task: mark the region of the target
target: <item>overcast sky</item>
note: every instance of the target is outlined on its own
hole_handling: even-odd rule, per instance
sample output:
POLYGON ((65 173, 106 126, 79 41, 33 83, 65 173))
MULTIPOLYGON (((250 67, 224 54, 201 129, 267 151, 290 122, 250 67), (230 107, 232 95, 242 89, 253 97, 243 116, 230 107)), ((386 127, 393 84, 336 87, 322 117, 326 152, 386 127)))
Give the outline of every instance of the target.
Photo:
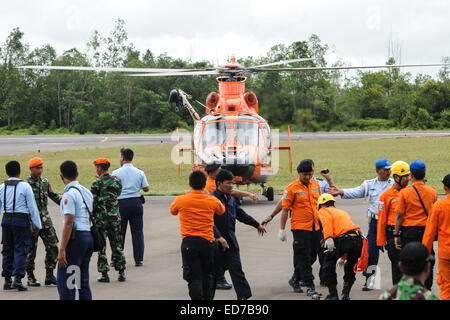
MULTIPOLYGON (((323 42, 330 46, 329 65, 337 59, 342 59, 354 65, 384 64, 387 59, 389 41, 393 41, 396 48, 401 50, 401 63, 440 63, 443 56, 450 56, 450 0, 417 1, 413 0, 365 1, 343 1, 239 0, 216 1, 212 0, 191 0, 187 1, 161 0, 82 0, 78 1, 52 0, 2 1, 0 8, 0 40, 2 44, 13 28, 18 26, 25 34, 25 40, 33 48, 51 44, 59 55, 65 50, 75 47, 83 52, 95 29, 105 37, 113 30, 115 21, 120 17, 125 21, 129 39, 140 52, 150 49, 156 56, 166 51, 170 57, 197 60, 205 59, 221 65, 231 53, 241 57, 251 56, 256 57, 265 55, 273 45, 282 43, 289 45, 294 41, 307 40, 311 34, 317 34, 323 42)), ((438 68, 421 68, 420 73, 436 74, 438 68)))

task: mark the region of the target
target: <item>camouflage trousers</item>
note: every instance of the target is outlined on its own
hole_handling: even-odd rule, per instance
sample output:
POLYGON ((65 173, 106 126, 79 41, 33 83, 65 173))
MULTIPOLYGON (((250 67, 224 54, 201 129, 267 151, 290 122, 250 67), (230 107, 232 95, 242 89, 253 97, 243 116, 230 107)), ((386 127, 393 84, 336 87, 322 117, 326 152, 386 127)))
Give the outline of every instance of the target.
MULTIPOLYGON (((104 233, 105 241, 108 237, 112 253, 112 264, 116 271, 122 271, 126 269, 126 262, 122 245, 123 245, 121 229, 121 224, 120 217, 108 217, 102 221, 101 226, 104 233)), ((98 252, 98 257, 97 268, 100 273, 104 272, 108 272, 110 270, 107 259, 106 252, 106 247, 101 251, 98 252)))
POLYGON ((45 258, 45 269, 56 269, 56 265, 59 251, 58 246, 58 238, 51 219, 48 215, 45 219, 45 223, 42 224, 42 228, 37 235, 31 234, 29 251, 27 255, 26 264, 26 272, 33 272, 35 269, 35 263, 34 263, 36 256, 38 240, 39 236, 41 238, 44 244, 46 253, 45 258))

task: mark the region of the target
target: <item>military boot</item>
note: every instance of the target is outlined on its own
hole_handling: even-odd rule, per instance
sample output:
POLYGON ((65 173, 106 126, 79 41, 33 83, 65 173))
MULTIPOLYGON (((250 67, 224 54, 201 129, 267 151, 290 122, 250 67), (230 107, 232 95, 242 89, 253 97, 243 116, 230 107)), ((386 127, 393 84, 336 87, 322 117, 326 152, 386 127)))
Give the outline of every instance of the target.
POLYGON ((11 288, 13 289, 17 289, 19 291, 27 291, 28 289, 27 287, 23 285, 21 281, 22 277, 16 275, 13 282, 12 283, 11 288))
POLYGON ((337 290, 336 285, 332 286, 330 286, 328 287, 329 293, 325 299, 326 300, 339 300, 339 298, 337 290))
POLYGON ((107 272, 102 272, 102 275, 96 280, 99 282, 109 283, 110 281, 109 277, 107 272))
POLYGON ((119 271, 118 281, 122 282, 126 281, 125 271, 123 270, 121 271, 119 271))
POLYGON ((27 285, 31 287, 39 287, 41 285, 39 281, 36 279, 34 274, 33 271, 29 271, 28 273, 27 271, 27 285))
POLYGON ((344 282, 344 284, 342 292, 342 300, 350 300, 350 296, 349 296, 351 288, 352 288, 353 283, 344 282))
POLYGON ((232 285, 229 283, 227 281, 224 275, 225 274, 221 274, 217 280, 216 283, 216 289, 221 290, 228 290, 232 288, 232 285))
POLYGON ((11 290, 12 281, 11 277, 5 277, 5 281, 4 283, 3 290, 11 290))
POLYGON ((47 286, 56 285, 57 283, 56 279, 53 273, 53 269, 47 269, 46 272, 45 285, 47 286))

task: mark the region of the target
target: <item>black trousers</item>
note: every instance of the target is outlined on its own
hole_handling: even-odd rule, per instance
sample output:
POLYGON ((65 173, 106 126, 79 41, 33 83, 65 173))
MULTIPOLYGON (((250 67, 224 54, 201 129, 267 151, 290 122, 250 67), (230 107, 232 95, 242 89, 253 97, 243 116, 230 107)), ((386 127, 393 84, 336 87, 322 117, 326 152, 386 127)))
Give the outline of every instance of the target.
POLYGON ((183 279, 188 282, 189 295, 192 300, 211 300, 214 298, 215 290, 214 265, 214 250, 215 246, 213 241, 209 241, 200 237, 191 236, 183 239, 181 247, 183 270, 183 279))
MULTIPOLYGON (((312 266, 315 262, 317 258, 318 258, 320 266, 319 271, 319 278, 321 283, 324 282, 323 263, 324 265, 324 253, 325 249, 320 245, 320 241, 321 240, 323 239, 323 231, 322 229, 317 232, 321 232, 319 236, 320 240, 315 242, 312 244, 316 246, 316 250, 311 250, 311 264, 312 266)), ((300 269, 296 268, 297 262, 297 258, 295 254, 293 254, 294 277, 295 279, 299 281, 303 278, 301 278, 300 269)), ((314 274, 312 277, 313 281, 315 279, 314 274)))
POLYGON ((358 236, 349 236, 347 237, 340 237, 334 238, 335 247, 334 251, 325 253, 324 270, 324 279, 327 287, 335 287, 337 284, 336 263, 339 258, 346 254, 347 258, 344 267, 344 282, 353 284, 356 278, 354 270, 354 266, 360 257, 363 243, 362 238, 358 236))
MULTIPOLYGON (((402 248, 408 244, 410 242, 416 241, 421 242, 422 242, 423 235, 426 227, 422 227, 418 226, 419 227, 402 227, 401 230, 401 242, 402 248)), ((430 273, 428 277, 425 282, 425 285, 428 290, 432 290, 431 289, 433 282, 433 269, 435 264, 434 260, 431 264, 431 268, 430 273)), ((433 256, 435 255, 434 250, 432 250, 431 253, 433 256)))
POLYGON ((244 274, 240 257, 240 250, 231 245, 226 251, 221 251, 222 249, 218 249, 219 253, 217 257, 216 266, 216 276, 221 268, 223 270, 229 272, 238 300, 251 298, 252 294, 250 286, 244 274))
POLYGON ((321 230, 316 231, 296 230, 291 230, 293 234, 294 241, 293 242, 293 249, 295 265, 294 270, 294 275, 297 279, 301 279, 305 284, 305 285, 309 287, 314 285, 313 280, 312 269, 312 265, 315 261, 317 257, 318 253, 320 249, 320 241, 323 237, 321 230))
POLYGON ((386 229, 386 244, 385 249, 387 250, 388 256, 391 262, 392 280, 392 284, 395 285, 399 282, 402 276, 402 273, 398 265, 400 254, 400 250, 396 249, 393 235, 394 231, 393 226, 388 226, 386 229))

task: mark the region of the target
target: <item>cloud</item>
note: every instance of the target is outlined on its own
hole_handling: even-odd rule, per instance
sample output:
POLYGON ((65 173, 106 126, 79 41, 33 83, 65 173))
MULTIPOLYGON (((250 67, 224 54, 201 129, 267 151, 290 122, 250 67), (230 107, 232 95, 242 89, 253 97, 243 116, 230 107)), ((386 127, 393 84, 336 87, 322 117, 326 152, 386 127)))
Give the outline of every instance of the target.
POLYGON ((2 4, 0 15, 0 38, 2 42, 13 28, 19 26, 25 33, 25 40, 35 47, 50 43, 60 53, 75 46, 83 52, 95 29, 105 37, 113 30, 115 21, 120 17, 125 21, 129 39, 141 53, 149 49, 156 55, 166 52, 173 57, 197 60, 207 60, 220 63, 231 54, 257 57, 266 54, 273 45, 283 43, 287 45, 295 41, 306 40, 312 34, 317 34, 323 42, 335 49, 334 57, 350 59, 352 63, 377 64, 387 61, 389 43, 392 39, 400 50, 403 63, 439 62, 442 56, 450 56, 450 31, 448 20, 450 13, 450 4, 445 0, 429 1, 350 1, 286 1, 246 0, 211 1, 207 0, 185 1, 166 0, 162 1, 128 0, 72 1, 52 0, 30 1, 19 0, 2 4))

